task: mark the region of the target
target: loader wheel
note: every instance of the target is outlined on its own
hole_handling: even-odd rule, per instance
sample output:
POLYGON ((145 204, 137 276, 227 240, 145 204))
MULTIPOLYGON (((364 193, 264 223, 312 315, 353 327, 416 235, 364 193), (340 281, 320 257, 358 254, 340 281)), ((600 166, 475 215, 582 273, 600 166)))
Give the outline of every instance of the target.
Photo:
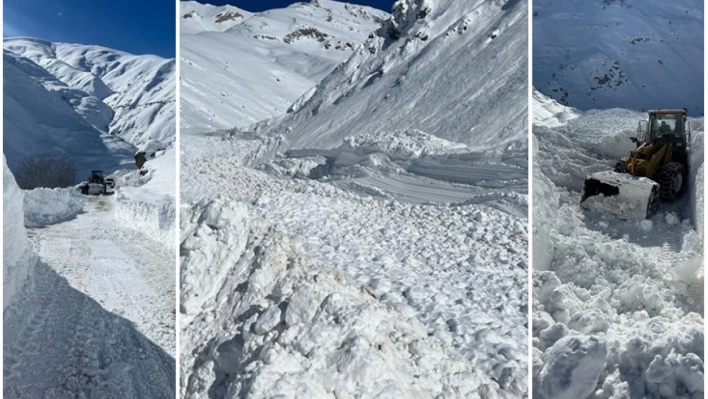
POLYGON ((679 198, 684 191, 685 191, 686 171, 682 164, 675 162, 670 162, 663 166, 657 175, 656 180, 660 185, 661 195, 661 199, 668 202, 674 201, 679 198))
POLYGON ((621 160, 616 163, 614 168, 614 172, 621 173, 627 173, 627 167, 626 162, 625 160, 621 160))
POLYGON ((647 206, 647 211, 646 218, 650 218, 657 213, 660 203, 661 196, 660 192, 660 188, 655 185, 652 189, 650 195, 647 206))

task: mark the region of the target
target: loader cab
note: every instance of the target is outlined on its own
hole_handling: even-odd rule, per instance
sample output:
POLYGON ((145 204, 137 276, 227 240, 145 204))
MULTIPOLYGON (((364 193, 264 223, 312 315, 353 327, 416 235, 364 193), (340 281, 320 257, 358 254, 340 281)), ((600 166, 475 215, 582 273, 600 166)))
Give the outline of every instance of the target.
POLYGON ((89 182, 94 183, 103 183, 104 181, 104 175, 102 171, 100 170, 93 170, 90 177, 89 182))
POLYGON ((649 116, 645 130, 646 133, 643 141, 648 142, 653 142, 657 140, 666 140, 674 144, 678 147, 685 147, 687 141, 687 123, 686 110, 681 109, 675 110, 652 110, 648 112, 649 116))

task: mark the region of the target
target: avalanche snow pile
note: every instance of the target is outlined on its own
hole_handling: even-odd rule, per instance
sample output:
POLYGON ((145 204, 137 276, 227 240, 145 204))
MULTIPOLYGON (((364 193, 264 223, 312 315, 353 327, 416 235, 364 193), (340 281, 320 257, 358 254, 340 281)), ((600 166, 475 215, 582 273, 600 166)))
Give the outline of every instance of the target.
POLYGON ((70 219, 82 211, 84 206, 84 199, 74 187, 61 189, 36 188, 25 192, 24 199, 24 225, 27 227, 40 227, 62 222, 70 219))
POLYGON ((674 108, 678 105, 687 107, 691 115, 703 115, 703 24, 704 2, 700 0, 665 1, 661 0, 627 0, 583 1, 539 0, 533 2, 533 83, 538 90, 563 104, 572 106, 582 110, 618 107, 632 109, 674 108))
POLYGON ((348 58, 352 53, 389 15, 385 12, 368 7, 325 0, 307 3, 296 3, 282 9, 275 9, 253 14, 229 5, 219 7, 191 2, 181 2, 181 115, 181 129, 223 129, 247 125, 264 119, 283 114, 294 101, 311 89, 337 66, 348 58))
MULTIPOLYGON (((350 57, 291 105, 288 113, 247 127, 248 117, 234 124, 240 128, 214 132, 209 121, 184 121, 193 128, 183 134, 181 197, 194 207, 184 210, 190 235, 182 237, 183 353, 195 354, 182 365, 185 395, 195 397, 262 394, 265 386, 277 386, 283 397, 466 397, 521 397, 527 392, 527 185, 526 84, 527 4, 523 1, 402 0, 395 4, 392 16, 353 52, 350 57), (459 385, 458 374, 473 370, 472 385, 459 385), (208 203, 219 194, 229 206, 208 203), (421 353, 435 353, 435 361, 419 358, 421 353), (295 385, 296 375, 305 376, 306 383, 295 385), (408 332, 405 338, 398 335, 393 330, 408 332), (365 373, 380 368, 383 373, 365 373)), ((269 99, 260 94, 238 98, 253 104, 268 104, 269 99)), ((302 9, 333 4, 321 1, 297 5, 302 9)), ((235 33, 241 24, 217 35, 235 33)))
POLYGON ((303 254, 301 249, 277 228, 263 224, 250 217, 246 206, 217 198, 182 208, 182 281, 186 288, 182 293, 183 330, 182 353, 195 353, 194 357, 182 356, 182 395, 187 398, 222 397, 267 398, 328 398, 383 397, 428 398, 443 395, 449 398, 489 398, 498 389, 497 384, 466 362, 446 343, 430 336, 418 321, 378 302, 372 291, 352 285, 341 273, 325 270, 303 254), (214 336, 214 326, 219 326, 218 335, 214 336))
POLYGON ((702 150, 703 120, 692 120, 694 128, 691 183, 693 195, 674 204, 664 204, 652 219, 639 221, 622 221, 595 211, 580 208, 579 203, 585 174, 611 168, 616 160, 634 146, 629 140, 643 114, 625 110, 586 111, 567 123, 545 124, 534 127, 533 327, 533 371, 534 397, 539 399, 562 398, 703 398, 703 236, 692 223, 696 214, 701 213, 703 200, 702 180, 703 162, 702 150))
POLYGON ((31 283, 29 279, 37 259, 29 242, 24 224, 23 199, 23 192, 17 185, 14 177, 8 167, 4 157, 3 188, 3 297, 3 309, 6 309, 16 301, 17 296, 23 292, 25 286, 31 283))

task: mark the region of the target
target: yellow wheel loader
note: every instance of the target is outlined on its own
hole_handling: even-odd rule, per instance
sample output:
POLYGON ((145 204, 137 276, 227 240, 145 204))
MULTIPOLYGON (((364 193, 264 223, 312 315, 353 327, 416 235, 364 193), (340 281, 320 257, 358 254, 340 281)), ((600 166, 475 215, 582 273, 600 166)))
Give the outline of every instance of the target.
POLYGON ((617 162, 613 171, 595 173, 588 176, 585 181, 581 205, 587 208, 598 208, 623 219, 641 219, 650 217, 655 214, 661 201, 670 202, 679 198, 686 191, 691 137, 691 131, 686 109, 649 110, 647 121, 640 121, 637 137, 629 137, 636 145, 636 149, 631 151, 629 156, 617 162))

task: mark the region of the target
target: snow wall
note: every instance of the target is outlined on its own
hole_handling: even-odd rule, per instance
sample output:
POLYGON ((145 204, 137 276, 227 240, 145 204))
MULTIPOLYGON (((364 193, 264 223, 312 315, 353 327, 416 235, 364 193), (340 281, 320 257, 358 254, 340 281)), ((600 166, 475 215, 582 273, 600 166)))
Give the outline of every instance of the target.
POLYGON ((29 242, 24 224, 23 201, 24 192, 17 186, 14 176, 10 171, 4 157, 3 205, 3 234, 4 242, 3 255, 3 310, 12 304, 16 297, 30 281, 31 272, 37 260, 29 242))
POLYGON ((82 211, 84 206, 84 199, 76 189, 72 188, 56 188, 52 189, 46 188, 38 188, 24 192, 24 223, 26 227, 38 227, 45 226, 66 221, 74 217, 82 211))

